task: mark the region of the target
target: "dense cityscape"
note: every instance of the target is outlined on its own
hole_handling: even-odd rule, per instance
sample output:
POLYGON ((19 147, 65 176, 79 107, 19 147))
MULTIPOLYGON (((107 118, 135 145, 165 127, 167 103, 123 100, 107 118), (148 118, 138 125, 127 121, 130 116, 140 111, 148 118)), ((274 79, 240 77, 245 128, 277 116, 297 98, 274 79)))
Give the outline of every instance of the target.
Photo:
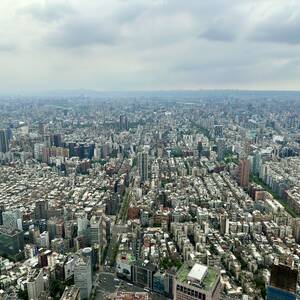
POLYGON ((85 92, 79 95, 33 97, 1 97, 0 104, 0 300, 27 299, 57 299, 66 300, 89 299, 195 299, 210 300, 297 299, 300 294, 298 275, 300 262, 300 92, 258 92, 224 91, 133 93, 109 95, 85 92))

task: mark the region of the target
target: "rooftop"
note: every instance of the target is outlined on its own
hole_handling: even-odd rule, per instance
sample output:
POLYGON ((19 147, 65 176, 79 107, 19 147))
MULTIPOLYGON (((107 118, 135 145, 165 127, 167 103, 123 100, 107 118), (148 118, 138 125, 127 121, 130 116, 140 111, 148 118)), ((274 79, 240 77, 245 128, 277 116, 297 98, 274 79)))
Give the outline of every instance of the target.
POLYGON ((202 282, 203 277, 205 276, 208 268, 207 266, 196 263, 192 268, 188 275, 188 277, 192 279, 193 280, 197 280, 201 282, 202 282))
POLYGON ((219 274, 218 270, 212 267, 207 266, 196 263, 192 267, 187 264, 183 264, 182 266, 177 273, 176 277, 178 281, 185 282, 187 283, 192 278, 198 281, 201 286, 201 288, 208 291, 212 289, 214 286, 218 278, 219 274))

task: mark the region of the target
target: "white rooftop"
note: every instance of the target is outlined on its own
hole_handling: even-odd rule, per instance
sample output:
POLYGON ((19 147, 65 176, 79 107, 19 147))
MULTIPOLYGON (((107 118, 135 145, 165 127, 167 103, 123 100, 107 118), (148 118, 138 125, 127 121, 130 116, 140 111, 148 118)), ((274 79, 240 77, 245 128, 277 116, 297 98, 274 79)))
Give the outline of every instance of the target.
POLYGON ((208 268, 207 266, 196 263, 192 268, 188 275, 188 278, 191 280, 196 280, 201 282, 205 275, 206 275, 208 268))

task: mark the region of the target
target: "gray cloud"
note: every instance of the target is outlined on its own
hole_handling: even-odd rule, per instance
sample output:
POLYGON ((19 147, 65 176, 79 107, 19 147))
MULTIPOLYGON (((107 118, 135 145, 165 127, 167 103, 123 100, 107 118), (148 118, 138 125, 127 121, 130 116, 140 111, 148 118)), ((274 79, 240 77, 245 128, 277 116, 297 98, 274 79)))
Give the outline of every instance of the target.
POLYGON ((203 32, 199 35, 199 38, 201 38, 214 41, 231 42, 235 40, 237 38, 234 32, 223 30, 225 29, 219 28, 209 28, 203 32))
POLYGON ((75 12, 73 8, 69 5, 65 3, 60 3, 50 2, 44 3, 46 2, 42 3, 38 3, 30 4, 24 7, 23 7, 18 11, 20 12, 18 13, 31 15, 33 18, 39 21, 46 22, 50 22, 59 20, 63 18, 64 16, 74 14, 75 12))
POLYGON ((0 52, 11 52, 15 50, 16 50, 16 45, 11 43, 1 43, 0 41, 0 52))
POLYGON ((140 2, 138 2, 134 5, 130 5, 130 2, 125 1, 121 3, 121 5, 116 11, 113 17, 115 21, 122 24, 125 23, 131 23, 144 14, 148 11, 149 6, 146 5, 140 2))
POLYGON ((282 43, 289 44, 293 45, 300 44, 300 36, 299 32, 300 26, 300 13, 296 16, 292 16, 288 17, 283 16, 271 18, 263 22, 257 26, 251 35, 252 39, 259 42, 265 42, 282 43))
POLYGON ((61 88, 124 89, 221 88, 299 88, 299 71, 300 35, 298 34, 300 9, 300 1, 248 0, 239 1, 217 0, 202 1, 196 0, 70 0, 9 0, 0 2, 0 41, 12 41, 12 43, 0 43, 0 88, 5 89, 17 86, 21 88, 61 88), (13 49, 18 49, 17 55, 13 55, 13 49), (28 69, 33 71, 28 77, 28 69))
POLYGON ((49 45, 54 46, 65 48, 73 48, 90 46, 99 44, 102 45, 113 45, 116 41, 118 37, 118 32, 113 24, 109 24, 105 22, 98 21, 79 18, 80 19, 73 19, 57 28, 53 31, 46 37, 46 41, 49 45))

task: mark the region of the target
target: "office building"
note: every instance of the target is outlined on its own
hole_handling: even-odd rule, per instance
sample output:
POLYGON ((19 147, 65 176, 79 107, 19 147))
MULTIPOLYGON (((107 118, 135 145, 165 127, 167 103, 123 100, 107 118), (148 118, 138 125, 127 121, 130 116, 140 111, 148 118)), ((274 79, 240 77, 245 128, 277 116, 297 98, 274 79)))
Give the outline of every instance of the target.
POLYGON ((119 126, 121 131, 122 130, 126 130, 127 132, 128 128, 128 119, 126 115, 120 115, 119 126))
POLYGON ((101 217, 97 216, 92 216, 92 217, 90 220, 90 231, 91 245, 97 244, 99 245, 103 244, 101 242, 101 238, 102 234, 101 233, 101 217))
POLYGON ((228 234, 229 232, 229 218, 227 212, 226 212, 221 215, 220 216, 220 234, 223 235, 228 234))
POLYGON ((8 211, 4 211, 2 214, 2 218, 3 226, 4 226, 13 230, 13 229, 17 229, 22 230, 22 214, 20 210, 13 210, 8 211))
POLYGON ((250 169, 250 161, 247 159, 242 159, 239 164, 238 179, 238 181, 241 187, 246 187, 249 185, 250 169))
POLYGON ((258 175, 262 164, 262 158, 260 153, 259 152, 255 152, 254 157, 253 155, 253 159, 252 170, 253 174, 258 175))
POLYGON ((88 256, 80 256, 76 259, 74 269, 74 285, 80 289, 80 299, 89 299, 92 289, 92 275, 91 262, 91 258, 88 256))
POLYGON ((39 161, 42 161, 43 159, 43 152, 44 144, 42 143, 35 143, 34 145, 33 154, 34 158, 39 161))
POLYGON ((64 221, 61 219, 56 217, 52 217, 48 220, 47 224, 47 228, 49 233, 49 237, 50 241, 54 239, 55 238, 60 238, 64 237, 64 221))
POLYGON ((4 226, 0 226, 0 255, 6 255, 14 259, 18 259, 22 257, 24 248, 24 232, 17 229, 14 229, 8 228, 4 226))
POLYGON ((2 215, 5 210, 4 209, 4 205, 0 205, 0 225, 3 225, 3 216, 2 215))
POLYGON ((210 267, 197 263, 193 265, 189 265, 186 263, 181 267, 176 275, 174 285, 174 300, 196 300, 200 299, 211 300, 216 300, 220 299, 221 284, 220 279, 220 273, 217 269, 210 267))
POLYGON ((226 144, 224 139, 219 139, 217 143, 217 157, 219 162, 220 160, 220 162, 224 160, 226 149, 226 144))
POLYGON ((223 138, 223 125, 214 125, 214 134, 215 138, 223 138))
POLYGON ((138 155, 138 161, 139 175, 141 179, 141 182, 144 182, 148 180, 148 153, 144 152, 140 152, 138 155))
POLYGON ((296 300, 297 298, 296 294, 297 288, 298 270, 290 268, 291 267, 282 264, 278 265, 273 264, 271 272, 270 283, 267 289, 267 300, 296 300))
POLYGON ((78 235, 86 235, 87 233, 87 229, 89 222, 85 213, 84 212, 80 212, 77 217, 77 222, 78 230, 77 228, 78 235))
POLYGON ((35 213, 35 218, 38 219, 47 219, 48 205, 48 201, 46 200, 40 200, 36 202, 35 213))
POLYGON ((203 145, 201 139, 199 142, 198 140, 197 147, 198 156, 201 157, 203 148, 203 145))
POLYGON ((56 147, 62 147, 63 143, 62 136, 61 134, 54 134, 53 137, 53 145, 56 147))
POLYGON ((144 260, 146 261, 138 261, 134 262, 133 266, 133 270, 132 274, 133 282, 138 285, 141 286, 151 289, 152 289, 153 283, 153 274, 154 274, 156 270, 156 266, 149 262, 150 261, 144 260))
POLYGON ((4 129, 0 129, 0 153, 5 153, 9 151, 9 147, 7 131, 4 129))
POLYGON ((28 280, 27 278, 27 283, 28 299, 33 300, 37 300, 41 299, 41 295, 44 290, 43 271, 42 269, 34 269, 29 275, 28 280))

